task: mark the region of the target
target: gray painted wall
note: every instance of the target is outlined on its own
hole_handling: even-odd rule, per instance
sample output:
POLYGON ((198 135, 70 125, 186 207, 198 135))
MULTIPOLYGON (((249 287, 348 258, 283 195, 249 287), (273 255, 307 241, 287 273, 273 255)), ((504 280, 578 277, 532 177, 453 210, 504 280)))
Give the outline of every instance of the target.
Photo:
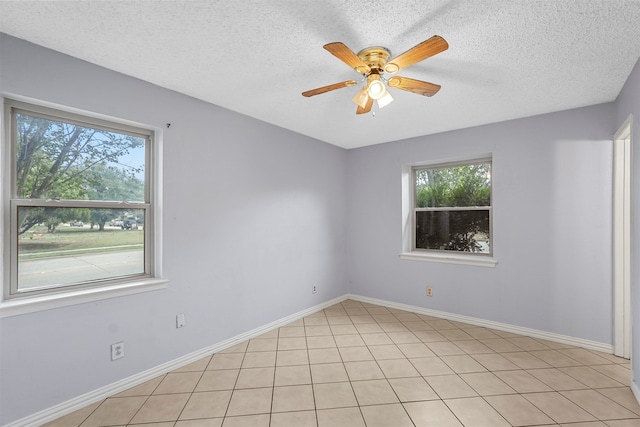
POLYGON ((60 54, 2 34, 0 41, 0 90, 5 94, 16 94, 163 128, 168 121, 173 125, 164 132, 164 274, 171 281, 165 290, 2 319, 0 323, 0 426, 46 408, 346 293, 346 250, 343 243, 346 232, 346 151, 256 120, 60 54), (126 358, 110 362, 110 343, 125 341, 126 358), (186 314, 187 327, 175 329, 175 314, 186 314), (318 294, 310 293, 313 282, 319 286, 318 294))
POLYGON ((633 380, 638 388, 640 385, 640 339, 640 229, 640 149, 638 145, 640 141, 640 59, 636 64, 616 101, 615 129, 622 125, 629 115, 633 113, 632 134, 632 174, 632 198, 631 219, 632 235, 631 248, 632 258, 631 262, 632 306, 633 323, 632 328, 632 358, 633 380))
POLYGON ((352 150, 348 152, 349 234, 349 277, 351 293, 606 343, 612 343, 611 228, 613 103, 595 106, 352 150), (401 171, 404 164, 452 159, 485 154, 493 154, 493 229, 494 257, 499 261, 495 268, 447 264, 399 259, 398 255, 402 250, 401 219, 401 171), (434 297, 426 297, 426 285, 433 286, 434 297))

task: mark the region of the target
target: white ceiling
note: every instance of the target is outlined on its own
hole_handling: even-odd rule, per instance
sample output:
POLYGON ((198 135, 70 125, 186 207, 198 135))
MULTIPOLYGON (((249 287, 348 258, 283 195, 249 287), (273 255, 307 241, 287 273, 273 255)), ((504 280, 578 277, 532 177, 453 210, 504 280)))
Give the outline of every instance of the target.
POLYGON ((0 31, 312 137, 347 149, 600 103, 614 101, 640 54, 640 0, 292 0, 10 1, 0 0, 0 31), (359 87, 349 87, 309 98, 301 96, 302 91, 346 80, 359 79, 359 75, 321 47, 328 42, 341 41, 356 52, 365 47, 379 45, 387 47, 394 57, 435 34, 445 37, 450 49, 404 70, 397 74, 442 85, 440 92, 431 98, 392 89, 395 102, 374 114, 357 116, 351 99, 359 87))

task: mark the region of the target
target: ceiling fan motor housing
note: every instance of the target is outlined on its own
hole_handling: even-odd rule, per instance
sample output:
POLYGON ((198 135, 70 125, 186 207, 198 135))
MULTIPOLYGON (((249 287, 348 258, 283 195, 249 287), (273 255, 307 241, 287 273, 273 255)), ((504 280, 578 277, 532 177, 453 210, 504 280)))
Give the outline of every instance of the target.
MULTIPOLYGON (((379 46, 369 47, 362 50, 356 55, 373 70, 378 70, 377 74, 383 72, 385 66, 390 56, 390 51, 386 48, 379 46)), ((363 74, 367 74, 364 71, 363 74)))

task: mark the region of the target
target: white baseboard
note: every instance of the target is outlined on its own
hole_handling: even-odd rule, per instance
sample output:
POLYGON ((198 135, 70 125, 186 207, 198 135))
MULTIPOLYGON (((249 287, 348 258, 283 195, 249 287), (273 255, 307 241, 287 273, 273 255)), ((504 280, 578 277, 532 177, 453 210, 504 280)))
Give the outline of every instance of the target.
POLYGON ((640 389, 637 384, 633 379, 634 378, 633 371, 632 372, 632 378, 631 385, 631 389, 635 397, 639 404, 640 404, 640 389))
POLYGON ((350 299, 358 301, 416 313, 444 319, 456 321, 527 336, 584 348, 598 351, 613 354, 613 345, 559 334, 502 323, 440 311, 384 300, 356 295, 351 294, 347 296, 350 299))
POLYGON ((345 300, 349 297, 344 295, 301 311, 215 344, 183 356, 90 392, 5 425, 4 427, 37 427, 99 401, 191 363, 247 340, 275 329, 345 300))

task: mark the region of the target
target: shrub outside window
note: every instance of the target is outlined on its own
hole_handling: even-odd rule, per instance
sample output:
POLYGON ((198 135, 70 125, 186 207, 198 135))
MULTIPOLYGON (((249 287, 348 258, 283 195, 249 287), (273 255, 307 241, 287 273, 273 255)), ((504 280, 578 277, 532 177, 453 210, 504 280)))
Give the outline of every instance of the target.
POLYGON ((7 130, 6 165, 11 174, 10 187, 4 189, 9 195, 9 218, 5 220, 5 230, 9 231, 9 269, 5 264, 5 282, 4 299, 48 294, 129 282, 136 279, 152 277, 153 249, 153 213, 150 165, 153 131, 104 120, 5 99, 5 126, 7 130))
POLYGON ((412 251, 461 252, 480 255, 492 255, 491 229, 492 221, 491 198, 491 158, 464 162, 412 167, 413 197, 413 222, 412 251))

